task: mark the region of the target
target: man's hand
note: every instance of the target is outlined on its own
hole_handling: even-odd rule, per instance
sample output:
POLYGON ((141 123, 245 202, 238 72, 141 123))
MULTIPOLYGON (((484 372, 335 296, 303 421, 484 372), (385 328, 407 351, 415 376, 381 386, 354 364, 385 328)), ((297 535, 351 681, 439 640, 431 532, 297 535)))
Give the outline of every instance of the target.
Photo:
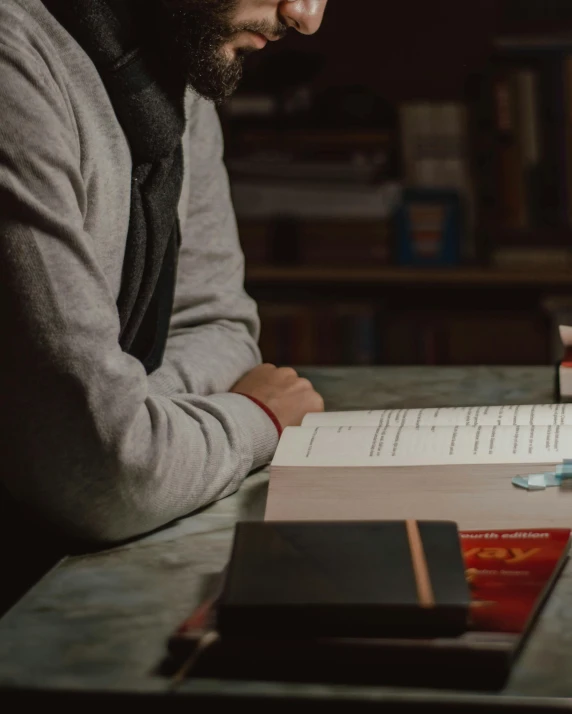
POLYGON ((244 376, 235 384, 231 391, 241 393, 255 398, 270 409, 283 427, 300 425, 304 416, 310 412, 322 412, 324 408, 324 403, 322 398, 314 389, 309 380, 299 377, 294 369, 287 367, 278 368, 270 364, 264 364, 255 368, 244 376))

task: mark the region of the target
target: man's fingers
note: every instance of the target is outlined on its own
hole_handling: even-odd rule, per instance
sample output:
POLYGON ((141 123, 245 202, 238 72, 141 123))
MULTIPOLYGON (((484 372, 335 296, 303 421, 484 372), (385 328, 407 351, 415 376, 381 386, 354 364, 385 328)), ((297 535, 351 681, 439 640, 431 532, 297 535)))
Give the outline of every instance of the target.
POLYGON ((297 381, 297 387, 303 390, 313 390, 313 386, 311 382, 307 378, 301 377, 299 377, 297 381))
POLYGON ((292 380, 298 379, 298 375, 295 369, 291 367, 278 367, 278 373, 280 377, 285 379, 292 380))

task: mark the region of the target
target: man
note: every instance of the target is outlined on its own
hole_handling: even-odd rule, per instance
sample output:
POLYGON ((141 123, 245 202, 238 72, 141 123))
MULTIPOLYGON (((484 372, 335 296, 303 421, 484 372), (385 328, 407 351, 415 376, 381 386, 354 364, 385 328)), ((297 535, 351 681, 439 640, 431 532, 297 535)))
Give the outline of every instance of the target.
POLYGON ((82 541, 112 543, 145 533, 235 491, 249 472, 271 460, 282 427, 299 423, 305 413, 323 409, 321 397, 291 369, 259 364, 257 308, 243 291, 243 264, 223 165, 221 134, 213 103, 227 97, 238 84, 244 56, 285 35, 289 27, 309 35, 319 29, 327 0, 2 0, 0 7, 0 299, 3 314, 0 353, 0 430, 4 519, 20 524, 20 533, 10 530, 8 551, 13 552, 19 533, 34 551, 41 543, 29 535, 41 523, 82 541))

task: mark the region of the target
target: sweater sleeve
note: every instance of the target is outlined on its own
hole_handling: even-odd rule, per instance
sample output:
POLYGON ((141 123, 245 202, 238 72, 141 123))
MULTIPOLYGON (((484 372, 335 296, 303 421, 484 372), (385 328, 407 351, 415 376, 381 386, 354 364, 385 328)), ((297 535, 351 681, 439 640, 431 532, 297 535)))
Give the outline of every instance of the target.
POLYGON ((118 342, 119 323, 115 301, 82 220, 86 202, 78 135, 62 93, 35 57, 0 44, 0 293, 3 326, 0 347, 0 442, 2 483, 12 495, 72 535, 100 542, 113 542, 144 533, 235 491, 250 470, 269 461, 277 442, 277 433, 269 417, 250 400, 238 394, 165 394, 154 388, 139 361, 122 352, 118 342))
POLYGON ((187 104, 187 129, 185 141, 185 177, 180 208, 182 243, 179 259, 175 303, 163 367, 151 379, 159 388, 204 395, 228 391, 240 377, 261 362, 258 346, 259 323, 256 305, 244 291, 244 261, 239 241, 226 170, 222 161, 223 143, 218 116, 212 104, 189 93, 187 104))

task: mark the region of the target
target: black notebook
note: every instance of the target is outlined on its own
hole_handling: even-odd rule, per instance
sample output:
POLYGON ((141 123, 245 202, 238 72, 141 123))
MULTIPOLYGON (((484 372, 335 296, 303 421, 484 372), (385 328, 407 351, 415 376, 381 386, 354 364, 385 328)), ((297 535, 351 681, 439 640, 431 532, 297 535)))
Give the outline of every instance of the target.
POLYGON ((457 526, 451 522, 386 521, 382 522, 263 522, 239 523, 236 528, 233 549, 222 594, 218 604, 218 628, 222 636, 387 637, 430 637, 458 635, 466 630, 470 592, 466 581, 457 526))
POLYGON ((221 636, 218 625, 218 605, 226 578, 226 571, 212 580, 202 602, 169 638, 169 656, 164 664, 165 672, 189 677, 243 680, 336 683, 449 688, 494 691, 504 686, 511 668, 533 627, 537 617, 568 557, 570 530, 537 530, 518 532, 508 530, 495 532, 483 531, 460 534, 465 561, 466 574, 471 583, 469 631, 459 636, 430 638, 313 637, 297 632, 269 638, 268 633, 246 633, 242 636, 221 636), (502 550, 513 547, 535 554, 524 562, 510 563, 502 550), (482 553, 486 556, 484 569, 477 575, 482 553), (491 548, 491 543, 503 542, 503 548, 491 548))

